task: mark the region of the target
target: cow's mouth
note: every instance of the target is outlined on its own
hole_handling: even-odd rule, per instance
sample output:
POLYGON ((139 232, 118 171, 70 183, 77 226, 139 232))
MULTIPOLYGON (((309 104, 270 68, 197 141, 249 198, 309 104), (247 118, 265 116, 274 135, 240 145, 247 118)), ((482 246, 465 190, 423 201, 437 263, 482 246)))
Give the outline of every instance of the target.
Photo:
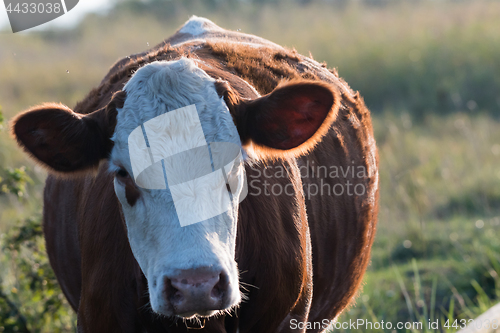
POLYGON ((183 319, 192 320, 198 320, 207 318, 213 316, 221 311, 219 310, 205 310, 203 311, 196 311, 183 313, 176 315, 179 317, 183 319))
POLYGON ((205 317, 201 318, 199 318, 195 317, 186 321, 185 322, 186 327, 189 329, 202 329, 205 327, 206 319, 205 317))

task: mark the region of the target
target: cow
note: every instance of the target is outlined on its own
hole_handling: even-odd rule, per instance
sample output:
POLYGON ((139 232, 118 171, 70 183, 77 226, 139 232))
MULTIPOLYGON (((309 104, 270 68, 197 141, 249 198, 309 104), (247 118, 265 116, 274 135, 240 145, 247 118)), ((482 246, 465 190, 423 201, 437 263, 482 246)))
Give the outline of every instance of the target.
MULTIPOLYGON (((59 103, 45 103, 22 112, 12 120, 12 134, 24 151, 48 170, 44 195, 43 228, 49 260, 68 302, 77 313, 78 332, 190 332, 323 332, 355 298, 368 264, 376 228, 378 205, 378 157, 369 112, 359 94, 354 92, 336 72, 310 58, 256 36, 223 29, 206 19, 193 16, 171 37, 148 51, 123 58, 114 64, 99 85, 72 109, 59 103), (143 186, 134 170, 145 160, 152 165, 155 146, 171 151, 179 160, 171 167, 194 172, 209 146, 213 153, 218 143, 230 144, 238 155, 221 184, 209 197, 228 198, 218 202, 220 212, 182 226, 181 215, 210 211, 211 204, 174 201, 174 196, 190 196, 176 190, 171 178, 143 186), (142 154, 138 162, 130 147, 137 143, 142 154), (192 148, 189 154, 180 152, 183 141, 192 148), (151 139, 151 127, 163 140, 151 139)), ((166 158, 154 164, 161 180, 168 165, 166 158)))

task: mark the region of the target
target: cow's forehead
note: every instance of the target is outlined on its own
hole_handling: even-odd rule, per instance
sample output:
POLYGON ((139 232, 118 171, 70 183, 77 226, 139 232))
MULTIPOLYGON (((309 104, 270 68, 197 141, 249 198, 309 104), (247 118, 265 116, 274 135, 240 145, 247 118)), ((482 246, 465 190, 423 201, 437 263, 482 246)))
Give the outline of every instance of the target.
MULTIPOLYGON (((127 95, 123 108, 118 109, 117 123, 112 140, 116 143, 111 156, 114 161, 119 160, 123 166, 129 166, 129 136, 139 127, 143 127, 145 123, 151 123, 168 113, 174 113, 178 110, 189 107, 196 112, 207 142, 228 142, 240 145, 239 136, 228 109, 223 99, 218 95, 214 84, 215 80, 210 77, 190 59, 182 58, 176 61, 160 61, 151 63, 139 69, 124 87, 127 95)), ((165 132, 170 130, 166 127, 165 132)))

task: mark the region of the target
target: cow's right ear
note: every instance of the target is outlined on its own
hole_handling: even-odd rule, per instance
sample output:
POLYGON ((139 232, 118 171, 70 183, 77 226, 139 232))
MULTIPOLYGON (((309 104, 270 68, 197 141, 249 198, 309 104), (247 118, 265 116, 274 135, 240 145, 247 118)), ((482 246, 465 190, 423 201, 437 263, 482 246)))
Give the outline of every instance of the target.
POLYGON ((114 94, 110 103, 105 107, 86 115, 76 113, 62 104, 48 103, 33 107, 16 116, 12 121, 11 133, 21 147, 29 154, 52 172, 67 174, 96 168, 102 159, 107 158, 113 146, 111 139, 116 123, 117 108, 123 107, 126 93, 121 91, 114 94))

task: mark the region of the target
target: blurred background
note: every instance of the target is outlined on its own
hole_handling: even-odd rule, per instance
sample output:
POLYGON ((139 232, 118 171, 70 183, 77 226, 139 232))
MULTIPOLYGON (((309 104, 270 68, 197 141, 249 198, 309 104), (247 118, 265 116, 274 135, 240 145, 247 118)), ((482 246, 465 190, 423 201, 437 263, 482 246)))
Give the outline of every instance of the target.
MULTIPOLYGON (((82 0, 71 12, 53 22, 26 32, 13 34, 6 24, 6 13, 0 18, 0 104, 2 108, 0 139, 0 323, 0 332, 75 332, 75 317, 63 297, 46 259, 40 224, 43 183, 47 174, 22 154, 7 133, 8 120, 22 110, 41 102, 59 102, 72 106, 103 78, 110 66, 119 58, 148 49, 171 35, 193 14, 206 17, 222 27, 260 36, 309 56, 337 70, 354 90, 359 90, 372 114, 380 158, 380 201, 379 226, 372 252, 372 261, 364 280, 364 287, 355 304, 339 318, 339 322, 361 319, 381 322, 424 322, 423 330, 408 329, 398 332, 454 332, 460 324, 453 320, 474 318, 500 301, 500 79, 500 1, 407 0, 186 0, 104 1, 82 0), (440 329, 428 329, 428 321, 440 320, 440 329)), ((373 332, 391 332, 398 331, 380 329, 373 332)))

